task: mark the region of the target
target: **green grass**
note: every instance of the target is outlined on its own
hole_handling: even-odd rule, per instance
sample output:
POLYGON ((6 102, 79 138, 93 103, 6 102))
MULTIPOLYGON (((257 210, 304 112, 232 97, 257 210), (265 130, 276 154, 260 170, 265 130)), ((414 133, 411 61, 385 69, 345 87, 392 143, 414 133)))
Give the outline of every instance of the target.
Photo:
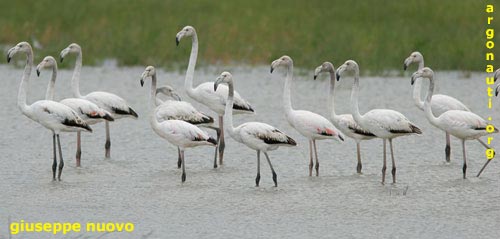
MULTIPOLYGON (((116 58, 121 65, 154 65, 168 68, 186 65, 190 49, 190 41, 183 40, 179 47, 175 46, 174 36, 184 25, 193 25, 197 30, 200 42, 199 61, 203 64, 224 64, 228 63, 265 64, 284 54, 290 55, 295 61, 295 66, 302 68, 312 68, 327 60, 332 61, 336 67, 348 59, 355 59, 364 71, 400 70, 404 59, 414 50, 420 50, 426 58, 426 64, 438 70, 484 71, 486 62, 484 58, 486 37, 483 30, 487 29, 485 7, 487 1, 467 0, 410 0, 404 1, 382 0, 328 0, 224 1, 202 0, 195 1, 171 0, 134 1, 130 0, 86 0, 50 1, 0 0, 0 44, 13 45, 20 41, 31 41, 33 35, 45 47, 35 53, 37 61, 49 54, 57 56, 62 49, 72 42, 80 43, 84 52, 84 64, 97 64, 105 58, 116 58)), ((500 16, 495 12, 495 27, 500 32, 500 16)))

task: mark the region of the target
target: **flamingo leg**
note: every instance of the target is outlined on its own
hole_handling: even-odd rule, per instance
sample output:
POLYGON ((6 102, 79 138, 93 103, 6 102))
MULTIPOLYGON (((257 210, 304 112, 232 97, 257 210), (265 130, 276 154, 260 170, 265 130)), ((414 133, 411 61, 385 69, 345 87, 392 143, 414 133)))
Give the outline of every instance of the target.
POLYGON ((391 153, 392 167, 392 171, 391 171, 393 179, 393 183, 396 183, 396 166, 393 152, 393 148, 392 139, 389 139, 390 149, 391 153))
POLYGON ((316 172, 316 176, 319 176, 319 164, 317 152, 317 149, 315 140, 312 140, 313 144, 314 151, 316 163, 315 168, 316 172))
POLYGON ((310 157, 309 170, 309 176, 312 176, 313 160, 313 153, 312 144, 312 140, 309 140, 310 157))
POLYGON ((446 132, 446 145, 445 150, 446 158, 446 162, 448 162, 449 164, 450 160, 451 151, 450 142, 450 134, 446 132))
POLYGON ((76 160, 76 167, 81 167, 81 133, 79 130, 77 133, 77 143, 76 160))
POLYGON ((181 149, 180 151, 181 155, 182 168, 182 172, 181 181, 184 183, 186 179, 185 166, 184 152, 185 151, 181 149))
MULTIPOLYGON (((214 158, 214 168, 217 168, 218 167, 217 162, 217 157, 218 149, 219 145, 216 145, 215 149, 214 158)), ((218 128, 214 128, 214 129, 216 132, 217 138, 217 142, 221 141, 220 140, 220 129, 218 128)))
POLYGON ((256 188, 257 187, 259 186, 260 178, 260 150, 257 150, 257 175, 255 180, 256 184, 256 188))
POLYGON ((181 154, 180 149, 181 148, 177 147, 178 151, 178 160, 177 165, 178 169, 180 169, 182 164, 181 154))
POLYGON ((105 156, 106 158, 110 158, 110 151, 111 143, 110 136, 109 123, 107 120, 105 123, 106 132, 106 136, 105 151, 105 156))
POLYGON ((477 139, 477 141, 481 144, 487 149, 491 149, 491 147, 485 143, 480 139, 477 139))
POLYGON ((462 139, 463 156, 463 161, 464 159, 463 166, 463 179, 466 179, 466 173, 467 167, 466 156, 465 141, 466 140, 462 139))
POLYGON ((383 159, 382 176, 382 184, 386 183, 385 182, 386 165, 386 139, 383 139, 383 159))
POLYGON ((358 159, 357 168, 357 173, 360 174, 362 173, 362 164, 361 159, 360 146, 360 142, 356 142, 357 152, 357 161, 358 159))
POLYGON ((225 144, 224 136, 223 121, 223 116, 219 116, 219 125, 220 137, 218 146, 219 154, 219 164, 222 165, 223 163, 223 159, 225 144))
POLYGON ((54 182, 56 179, 57 160, 56 145, 56 136, 54 132, 53 135, 53 163, 52 165, 53 177, 54 182))
POLYGON ((264 154, 266 157, 268 163, 271 169, 273 177, 273 180, 275 184, 275 188, 276 187, 278 186, 277 181, 277 174, 276 174, 274 169, 272 165, 269 157, 267 153, 268 152, 264 152, 264 154))
POLYGON ((58 180, 61 181, 61 176, 64 165, 64 163, 62 153, 61 147, 59 134, 57 134, 56 137, 57 137, 57 141, 59 153, 59 159, 60 157, 59 165, 58 180))

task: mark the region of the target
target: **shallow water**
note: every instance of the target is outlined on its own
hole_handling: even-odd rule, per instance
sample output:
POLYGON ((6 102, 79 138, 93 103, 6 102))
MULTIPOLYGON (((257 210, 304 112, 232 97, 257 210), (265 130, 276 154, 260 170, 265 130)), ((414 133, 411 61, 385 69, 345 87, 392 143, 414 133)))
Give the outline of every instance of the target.
MULTIPOLYGON (((394 141, 399 183, 381 185, 382 140, 362 142, 363 175, 356 175, 355 141, 348 139, 343 144, 332 141, 319 141, 320 177, 308 177, 308 142, 286 123, 281 105, 284 80, 281 73, 269 74, 269 67, 213 67, 197 70, 195 84, 214 80, 221 71, 228 70, 234 74, 236 90, 256 108, 257 115, 235 116, 236 124, 248 121, 262 121, 277 127, 292 136, 300 144, 293 148, 281 148, 269 154, 277 172, 279 187, 274 188, 268 165, 263 161, 261 187, 254 187, 256 168, 255 152, 227 137, 224 166, 212 169, 213 147, 200 147, 186 151, 187 183, 180 184, 180 171, 176 166, 176 149, 154 133, 149 127, 149 89, 140 87, 139 77, 144 68, 82 68, 81 90, 84 94, 98 89, 115 93, 125 98, 141 117, 137 120, 123 119, 111 124, 112 159, 104 159, 104 124, 93 125, 94 134, 82 134, 82 168, 75 168, 75 134, 65 134, 61 137, 65 162, 62 182, 53 182, 51 170, 51 133, 23 116, 15 105, 22 69, 0 64, 0 75, 4 83, 0 90, 2 136, 1 140, 0 207, 0 238, 8 238, 8 221, 53 222, 131 222, 135 224, 134 233, 70 233, 65 238, 500 238, 500 173, 500 165, 495 159, 479 179, 474 176, 485 161, 483 147, 474 141, 467 142, 469 179, 462 180, 462 156, 459 141, 453 138, 451 164, 444 163, 444 134, 431 126, 413 104, 409 77, 361 77, 361 112, 376 108, 387 108, 398 110, 423 129, 424 135, 398 138, 394 141)), ((466 79, 457 72, 437 72, 438 91, 458 98, 482 117, 492 116, 495 124, 500 125, 497 103, 493 111, 488 110, 484 74, 476 73, 466 79)), ((308 75, 296 75, 292 94, 294 109, 306 109, 326 115, 327 76, 313 82, 312 69, 308 75)), ((186 96, 183 87, 183 72, 167 72, 159 70, 159 86, 168 82, 178 90, 183 98, 206 112, 210 112, 186 96)), ((341 81, 336 98, 337 113, 348 113, 351 79, 341 81)), ((44 70, 41 77, 32 76, 29 101, 43 98, 50 73, 44 70)), ((70 97, 71 70, 61 70, 56 89, 57 99, 70 97)), ((64 238, 60 235, 23 233, 11 238, 64 238)), ((500 144, 497 139, 492 145, 497 148, 500 144)))

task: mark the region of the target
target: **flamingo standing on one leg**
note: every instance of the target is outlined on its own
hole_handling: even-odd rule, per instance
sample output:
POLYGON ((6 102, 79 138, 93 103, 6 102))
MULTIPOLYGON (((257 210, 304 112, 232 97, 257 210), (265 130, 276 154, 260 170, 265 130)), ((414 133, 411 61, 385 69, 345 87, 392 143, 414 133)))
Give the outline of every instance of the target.
MULTIPOLYGON (((72 43, 66 48, 61 51, 60 55, 61 63, 67 54, 72 53, 77 54, 77 57, 75 65, 74 72, 72 78, 72 89, 74 97, 79 98, 85 99, 95 104, 101 108, 112 114, 112 116, 115 120, 120 119, 126 117, 138 118, 137 114, 128 104, 124 99, 114 94, 106 92, 98 91, 92 92, 84 96, 81 95, 79 88, 79 83, 82 64, 82 51, 80 46, 76 43, 72 43)), ((106 159, 110 157, 110 150, 111 144, 109 126, 109 121, 105 121, 106 132, 105 155, 106 159)))
MULTIPOLYGON (((449 110, 455 110, 470 111, 468 107, 458 100, 450 96, 441 94, 434 94, 431 103, 431 109, 434 115, 438 116, 445 112, 449 110)), ((424 56, 419 52, 417 51, 410 54, 410 56, 405 59, 404 64, 404 71, 412 64, 418 64, 418 71, 424 67, 424 56)), ((413 92, 413 97, 415 104, 420 110, 424 111, 424 102, 421 97, 422 87, 422 83, 421 79, 416 79, 413 92)), ((450 162, 451 153, 450 134, 446 132, 446 146, 445 148, 446 162, 450 162)), ((478 139, 476 140, 484 146, 484 147, 489 148, 482 140, 478 139)))
MULTIPOLYGON (((181 179, 183 183, 186 179, 185 167, 184 152, 186 148, 195 147, 205 145, 216 145, 218 142, 196 126, 185 121, 179 120, 167 120, 160 122, 158 120, 158 110, 161 109, 161 105, 157 107, 155 102, 156 94, 156 88, 154 85, 151 89, 150 97, 151 105, 151 111, 150 122, 153 129, 159 136, 165 139, 172 144, 178 147, 181 159, 182 173, 181 179)), ((146 70, 141 77, 141 86, 145 77, 154 75, 153 72, 146 70)))
MULTIPOLYGON (((178 94, 174 91, 172 87, 168 86, 157 88, 157 80, 156 71, 153 66, 148 66, 143 73, 140 82, 142 87, 144 84, 144 80, 149 77, 152 79, 151 90, 155 92, 155 98, 156 114, 158 122, 161 122, 167 120, 181 120, 199 126, 210 127, 213 123, 213 118, 194 108, 190 103, 182 101, 178 94), (158 93, 162 93, 176 100, 163 101, 158 97, 158 93)), ((180 148, 178 148, 178 168, 181 168, 181 159, 180 148)), ((217 167, 215 160, 214 167, 217 167)))
POLYGON ((357 153, 357 158, 358 162, 357 167, 357 173, 361 174, 362 166, 360 148, 360 142, 363 140, 368 140, 372 139, 376 137, 374 134, 358 125, 351 114, 347 114, 337 115, 335 111, 334 99, 335 95, 335 70, 333 64, 329 62, 325 62, 316 68, 314 75, 314 80, 322 72, 327 72, 330 74, 329 103, 328 108, 330 111, 330 115, 332 123, 344 134, 356 141, 357 153))
POLYGON ((222 72, 214 84, 214 91, 223 83, 227 84, 229 89, 224 117, 225 128, 229 131, 229 135, 238 142, 244 144, 250 148, 257 151, 257 167, 256 186, 259 186, 260 176, 260 152, 263 152, 271 169, 275 185, 277 188, 277 176, 269 158, 267 152, 276 149, 280 146, 296 146, 296 142, 290 137, 271 125, 259 122, 250 122, 244 123, 234 128, 232 118, 232 113, 234 93, 234 88, 232 76, 229 72, 222 72))
MULTIPOLYGON (((114 121, 110 113, 100 108, 96 105, 88 100, 77 98, 68 98, 60 101, 60 103, 64 104, 74 110, 87 124, 92 125, 99 122, 103 120, 114 121)), ((52 69, 52 75, 51 80, 48 85, 46 96, 46 100, 54 100, 54 90, 55 82, 57 77, 58 69, 56 60, 51 56, 47 56, 36 66, 37 75, 40 76, 40 71, 45 68, 52 69)), ((76 167, 81 167, 81 132, 78 130, 77 135, 76 167)))
MULTIPOLYGON (((223 157, 225 145, 224 138, 223 121, 224 109, 226 102, 226 97, 228 93, 228 88, 224 85, 220 86, 217 91, 214 91, 212 82, 206 82, 199 85, 194 89, 193 86, 194 71, 197 59, 198 51, 198 40, 196 30, 191 26, 186 26, 176 34, 176 44, 178 45, 183 37, 192 37, 192 47, 185 79, 185 89, 189 97, 206 106, 218 114, 219 122, 219 129, 217 132, 217 136, 219 156, 219 163, 223 165, 223 157)), ((248 113, 253 113, 254 111, 251 105, 236 92, 235 91, 233 109, 235 114, 248 113)), ((213 161, 216 161, 216 155, 213 161)))
POLYGON ((298 132, 309 140, 310 157, 309 170, 309 176, 312 176, 313 162, 313 151, 316 161, 315 169, 316 171, 316 176, 319 176, 319 163, 317 155, 316 140, 329 139, 334 139, 340 141, 344 141, 344 137, 332 123, 322 116, 309 111, 301 110, 293 110, 291 102, 291 85, 293 77, 293 60, 288 56, 283 56, 271 63, 271 73, 278 67, 285 68, 285 82, 283 100, 286 118, 290 125, 295 128, 298 132))
POLYGON ((379 138, 383 139, 383 152, 382 183, 385 183, 386 161, 386 141, 389 140, 391 154, 393 183, 396 183, 396 168, 393 150, 392 140, 397 137, 413 134, 422 134, 421 130, 404 116, 404 115, 396 111, 387 109, 375 109, 368 112, 363 115, 360 114, 358 105, 359 85, 359 66, 354 60, 349 60, 337 69, 336 76, 339 81, 340 77, 347 73, 354 73, 354 81, 351 93, 351 109, 354 120, 363 128, 369 131, 379 138))
MULTIPOLYGON (((458 110, 450 110, 445 112, 437 117, 434 114, 431 109, 431 103, 433 99, 434 83, 434 72, 429 67, 425 67, 412 74, 411 83, 414 84, 417 78, 427 78, 430 82, 427 95, 425 100, 424 107, 427 119, 435 126, 462 140, 463 156, 463 178, 466 178, 467 163, 466 156, 465 141, 468 140, 478 139, 480 137, 490 134, 487 130, 488 123, 479 116, 471 112, 458 110)), ((477 176, 479 176, 489 162, 488 159, 486 163, 480 171, 477 176)), ((495 128, 495 134, 499 130, 495 128)))
POLYGON ((57 178, 61 181, 61 176, 64 164, 60 142, 60 132, 72 132, 85 131, 92 132, 92 129, 69 107, 63 104, 49 100, 39 100, 30 105, 27 105, 27 94, 31 72, 33 65, 33 53, 32 48, 28 42, 21 42, 9 50, 7 56, 7 62, 9 62, 13 56, 20 52, 25 53, 27 57, 27 63, 25 67, 18 93, 18 100, 17 104, 22 113, 29 118, 39 123, 46 128, 52 131, 53 135, 53 162, 52 166, 53 176, 53 180, 56 180, 56 170, 59 169, 57 178), (56 144, 56 137, 59 154, 59 167, 57 167, 56 144))

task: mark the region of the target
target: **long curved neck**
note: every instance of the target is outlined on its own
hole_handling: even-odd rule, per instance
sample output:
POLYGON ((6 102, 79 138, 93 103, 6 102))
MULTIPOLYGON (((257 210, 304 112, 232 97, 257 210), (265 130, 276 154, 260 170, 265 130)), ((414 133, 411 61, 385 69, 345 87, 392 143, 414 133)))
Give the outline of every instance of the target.
POLYGON ((150 94, 150 106, 151 110, 150 123, 154 131, 156 131, 158 134, 160 131, 159 129, 160 125, 157 119, 156 114, 157 107, 156 100, 156 72, 152 77, 151 91, 150 94))
POLYGON ((25 114, 26 114, 28 110, 27 99, 27 94, 29 86, 29 83, 31 72, 33 65, 33 52, 31 49, 27 54, 27 61, 23 74, 18 94, 18 100, 17 104, 20 110, 25 114))
POLYGON ((358 101, 359 93, 359 72, 356 72, 354 77, 354 81, 351 93, 351 110, 353 117, 354 118, 356 122, 360 122, 362 119, 362 117, 359 111, 358 101))
POLYGON ((79 85, 80 75, 82 64, 82 53, 81 48, 80 51, 78 53, 77 58, 75 64, 74 70, 72 78, 72 89, 74 97, 79 98, 83 97, 82 96, 80 92, 79 85))
POLYGON ((57 65, 54 65, 52 69, 52 74, 51 79, 49 82, 46 93, 45 99, 53 101, 54 99, 54 92, 55 84, 57 76, 57 74, 58 70, 57 65))
MULTIPOLYGON (((414 85, 413 94, 413 99, 415 104, 420 110, 424 110, 424 102, 421 98, 422 86, 422 81, 421 79, 417 79, 414 85)), ((423 58, 420 62, 419 60, 418 69, 419 70, 421 70, 424 66, 424 62, 423 58)))
POLYGON ((424 106, 424 110, 427 118, 432 124, 437 125, 438 121, 438 120, 434 115, 432 112, 431 105, 431 100, 433 95, 434 89, 434 82, 433 77, 430 77, 429 79, 430 81, 427 95, 425 101, 424 106))
POLYGON ((224 129, 229 131, 230 135, 232 135, 234 131, 233 120, 233 114, 234 94, 234 89, 233 82, 231 79, 228 83, 228 96, 225 107, 224 120, 224 129))
POLYGON ((330 115, 332 119, 336 118, 337 116, 336 112, 335 111, 334 97, 335 83, 335 70, 332 70, 328 73, 330 73, 330 83, 329 94, 328 98, 330 115))
POLYGON ((192 47, 190 55, 189 62, 186 74, 185 81, 185 89, 187 93, 190 97, 192 97, 196 94, 194 94, 193 84, 194 72, 197 59, 198 51, 198 42, 197 35, 195 32, 192 36, 192 47))
POLYGON ((162 104, 163 102, 156 96, 157 84, 157 80, 156 73, 152 75, 151 91, 150 94, 150 100, 152 103, 153 108, 158 106, 162 104))
POLYGON ((288 117, 293 111, 291 100, 291 86, 293 78, 293 64, 288 67, 286 72, 285 75, 285 82, 283 98, 283 102, 285 113, 287 116, 288 117))

